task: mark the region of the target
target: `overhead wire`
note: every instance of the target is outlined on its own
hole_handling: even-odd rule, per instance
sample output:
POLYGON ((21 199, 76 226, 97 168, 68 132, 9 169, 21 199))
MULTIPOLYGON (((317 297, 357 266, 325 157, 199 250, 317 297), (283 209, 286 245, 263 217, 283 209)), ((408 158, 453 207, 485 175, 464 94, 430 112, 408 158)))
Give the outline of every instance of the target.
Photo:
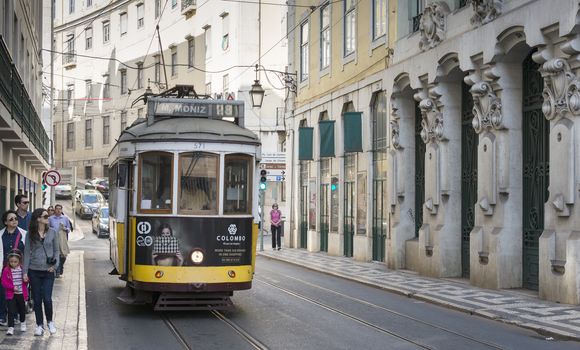
MULTIPOLYGON (((158 27, 167 6, 169 0, 166 0, 164 5, 160 13, 159 17, 155 26, 155 29, 151 37, 151 39, 147 50, 145 55, 143 59, 143 62, 145 62, 154 39, 155 39, 155 33, 159 34, 158 27)), ((123 110, 127 108, 127 106, 130 96, 130 91, 134 89, 131 89, 133 88, 129 89, 123 110)), ((137 76, 134 81, 132 85, 132 88, 138 82, 139 78, 139 74, 137 74, 137 76)), ((159 49, 162 50, 162 48, 159 49)))
MULTIPOLYGON (((286 38, 305 22, 305 19, 302 19, 294 26, 279 40, 273 45, 257 59, 251 64, 254 65, 277 46, 286 38)), ((325 2, 314 7, 310 7, 310 13, 308 14, 308 18, 317 10, 324 6, 328 5, 333 3, 342 2, 342 0, 334 0, 336 1, 325 2)), ((332 28, 345 18, 346 12, 331 26, 332 28)), ((239 75, 231 80, 234 81, 242 76, 248 69, 244 69, 239 75)), ((357 0, 353 7, 357 7, 361 0, 357 0)), ((311 44, 309 40, 309 46, 317 42, 316 41, 311 44)))
POLYGON ((316 6, 314 5, 301 5, 284 3, 284 4, 280 3, 264 2, 251 1, 243 0, 222 0, 220 1, 238 3, 254 4, 259 5, 257 4, 265 5, 280 6, 293 7, 297 7, 310 8, 316 6))
MULTIPOLYGON (((74 43, 79 36, 83 33, 89 28, 92 28, 92 25, 95 20, 100 17, 115 0, 110 0, 108 4, 106 4, 98 14, 93 17, 90 21, 78 35, 77 36, 76 32, 70 40, 74 43)), ((59 56, 55 55, 52 60, 52 63, 56 62, 55 61, 58 57, 59 56)), ((65 51, 66 52, 60 52, 59 54, 69 53, 65 51)), ((64 47, 64 43, 63 41, 63 45, 64 47)))

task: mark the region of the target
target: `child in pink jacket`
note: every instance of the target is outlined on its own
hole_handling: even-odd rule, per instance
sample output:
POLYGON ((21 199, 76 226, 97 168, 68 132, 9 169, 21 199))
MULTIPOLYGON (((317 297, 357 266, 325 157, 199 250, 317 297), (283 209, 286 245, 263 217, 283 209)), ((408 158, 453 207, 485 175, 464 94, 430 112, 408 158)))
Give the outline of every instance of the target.
POLYGON ((26 326, 25 321, 26 311, 25 302, 28 298, 28 283, 24 281, 23 277, 22 258, 21 254, 17 251, 13 251, 8 254, 8 265, 3 268, 1 279, 1 283, 5 290, 5 295, 8 305, 8 326, 7 335, 14 335, 14 318, 16 314, 20 314, 20 328, 21 332, 26 332, 26 326))

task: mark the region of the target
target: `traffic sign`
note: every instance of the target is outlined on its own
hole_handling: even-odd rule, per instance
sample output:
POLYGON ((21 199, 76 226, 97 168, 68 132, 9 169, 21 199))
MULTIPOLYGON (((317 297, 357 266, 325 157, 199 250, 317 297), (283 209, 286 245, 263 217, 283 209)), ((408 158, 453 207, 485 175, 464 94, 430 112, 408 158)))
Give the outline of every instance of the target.
POLYGON ((268 169, 267 171, 267 175, 274 176, 285 176, 286 174, 286 170, 284 169, 268 169))
POLYGON ((272 175, 268 174, 267 176, 267 180, 270 182, 281 182, 285 181, 285 176, 283 175, 272 175))
POLYGON ((55 170, 51 170, 47 172, 46 172, 44 180, 47 185, 50 186, 55 186, 59 184, 61 180, 61 177, 59 173, 55 170))
POLYGON ((261 156, 261 163, 285 163, 286 161, 286 156, 285 152, 273 152, 269 153, 262 153, 261 156))

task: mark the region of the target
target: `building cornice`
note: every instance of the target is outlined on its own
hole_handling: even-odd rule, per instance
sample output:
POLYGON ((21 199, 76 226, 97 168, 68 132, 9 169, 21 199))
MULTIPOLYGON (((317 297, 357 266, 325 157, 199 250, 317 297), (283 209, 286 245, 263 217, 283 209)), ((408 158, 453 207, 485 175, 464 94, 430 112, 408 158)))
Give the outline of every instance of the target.
POLYGON ((57 33, 68 30, 72 27, 76 27, 93 21, 100 17, 109 16, 111 12, 112 12, 132 2, 136 2, 139 0, 123 0, 111 3, 107 5, 103 8, 96 9, 92 12, 68 22, 62 24, 54 27, 54 32, 57 33))

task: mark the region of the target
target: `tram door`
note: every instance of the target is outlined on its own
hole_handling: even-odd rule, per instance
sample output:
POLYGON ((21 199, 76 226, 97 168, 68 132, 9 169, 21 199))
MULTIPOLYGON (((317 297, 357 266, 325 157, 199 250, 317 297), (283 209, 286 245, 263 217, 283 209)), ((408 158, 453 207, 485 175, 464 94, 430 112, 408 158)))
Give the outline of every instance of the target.
POLYGON ((419 230, 421 229, 423 221, 423 207, 425 192, 425 158, 426 146, 421 137, 421 127, 422 117, 419 105, 416 101, 415 106, 415 219, 415 237, 419 237, 419 230))
POLYGON ((354 234, 355 230, 355 205, 356 205, 354 196, 355 190, 355 170, 356 154, 347 154, 345 157, 345 171, 344 194, 344 246, 343 253, 345 257, 353 257, 354 234))
POLYGON ((109 203, 110 221, 109 226, 110 230, 111 250, 110 254, 112 259, 115 263, 117 270, 120 275, 129 275, 130 260, 129 262, 131 245, 129 242, 128 234, 130 226, 129 217, 130 203, 129 194, 131 193, 130 189, 132 185, 132 176, 129 164, 123 161, 111 167, 110 172, 110 190, 109 203))
POLYGON ((461 155, 461 180, 461 192, 462 198, 461 205, 461 225, 462 229, 461 242, 462 277, 468 278, 470 273, 470 234, 474 226, 474 207, 477 200, 477 158, 478 136, 472 126, 473 114, 473 99, 467 84, 462 82, 462 122, 461 155))
POLYGON ((548 198, 549 172, 549 122, 544 116, 542 110, 542 92, 544 83, 539 70, 540 66, 533 61, 530 54, 523 62, 523 113, 522 128, 523 150, 523 282, 524 288, 537 290, 539 281, 539 238, 544 228, 544 204, 548 198))

